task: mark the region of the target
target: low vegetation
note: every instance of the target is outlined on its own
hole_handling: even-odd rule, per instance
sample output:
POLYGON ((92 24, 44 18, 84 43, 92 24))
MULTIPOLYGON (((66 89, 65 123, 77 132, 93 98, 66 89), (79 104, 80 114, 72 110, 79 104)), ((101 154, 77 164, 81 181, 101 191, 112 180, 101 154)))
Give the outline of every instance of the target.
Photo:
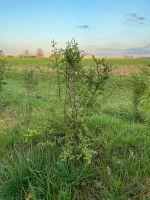
POLYGON ((150 79, 148 60, 137 63, 121 63, 125 61, 110 61, 103 59, 83 60, 84 56, 84 52, 80 51, 77 43, 73 40, 67 43, 65 49, 57 49, 57 45, 54 41, 52 42, 53 52, 53 59, 49 61, 45 59, 43 64, 43 59, 33 60, 26 60, 26 64, 19 58, 13 61, 11 59, 6 62, 0 61, 0 142, 0 199, 5 200, 51 200, 70 200, 74 199, 85 200, 95 199, 110 200, 125 200, 129 199, 142 200, 148 200, 150 197, 150 172, 149 168, 150 156, 150 91, 149 85, 150 79), (132 69, 122 73, 123 68, 132 69))

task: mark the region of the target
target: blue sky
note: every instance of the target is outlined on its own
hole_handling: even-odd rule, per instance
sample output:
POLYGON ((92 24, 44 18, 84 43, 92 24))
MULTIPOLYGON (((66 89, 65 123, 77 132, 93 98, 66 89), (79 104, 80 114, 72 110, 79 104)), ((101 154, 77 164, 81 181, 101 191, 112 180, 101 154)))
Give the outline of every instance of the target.
POLYGON ((37 48, 42 48, 47 56, 51 50, 51 40, 55 39, 62 48, 69 39, 74 38, 79 42, 81 49, 90 54, 94 54, 97 56, 101 56, 116 57, 125 55, 138 56, 150 56, 150 0, 0 0, 0 49, 4 50, 5 54, 11 54, 16 55, 21 54, 26 48, 33 54, 35 53, 37 48))

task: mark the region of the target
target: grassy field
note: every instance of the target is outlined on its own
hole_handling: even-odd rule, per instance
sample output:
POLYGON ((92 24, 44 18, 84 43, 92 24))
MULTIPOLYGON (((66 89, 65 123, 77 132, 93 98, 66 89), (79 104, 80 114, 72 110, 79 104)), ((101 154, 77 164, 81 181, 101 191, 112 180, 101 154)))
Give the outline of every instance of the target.
MULTIPOLYGON (((7 67, 4 79, 5 83, 1 92, 0 123, 0 200, 70 200, 74 199, 79 200, 150 200, 150 109, 141 110, 142 121, 135 121, 133 114, 133 103, 132 101, 133 91, 130 86, 131 78, 131 73, 136 71, 150 64, 150 59, 115 59, 105 61, 112 65, 112 73, 110 78, 107 82, 103 96, 98 98, 94 111, 86 118, 86 124, 96 152, 92 157, 92 161, 88 164, 82 160, 62 160, 59 155, 61 148, 56 149, 51 142, 52 127, 51 117, 54 112, 52 106, 59 113, 55 120, 54 131, 58 125, 63 129, 64 125, 59 114, 62 105, 58 102, 57 91, 57 75, 48 67, 54 64, 49 59, 21 58, 9 58, 7 61, 7 67), (36 73, 37 81, 34 90, 31 95, 28 93, 25 81, 25 74, 27 69, 32 69, 36 73)), ((82 60, 83 65, 89 69, 95 63, 90 60, 82 60)))
MULTIPOLYGON (((39 66, 43 66, 49 63, 50 62, 50 58, 32 58, 28 57, 24 58, 12 57, 8 58, 10 57, 6 58, 8 63, 8 64, 16 66, 18 65, 21 66, 19 65, 27 66, 25 65, 29 66, 33 66, 34 65, 39 66)), ((115 65, 116 63, 116 65, 121 64, 125 65, 126 64, 131 65, 129 64, 135 65, 144 64, 142 65, 149 64, 150 62, 150 58, 106 58, 107 62, 108 62, 115 65)), ((85 58, 83 59, 86 64, 93 63, 93 60, 90 58, 85 58)))

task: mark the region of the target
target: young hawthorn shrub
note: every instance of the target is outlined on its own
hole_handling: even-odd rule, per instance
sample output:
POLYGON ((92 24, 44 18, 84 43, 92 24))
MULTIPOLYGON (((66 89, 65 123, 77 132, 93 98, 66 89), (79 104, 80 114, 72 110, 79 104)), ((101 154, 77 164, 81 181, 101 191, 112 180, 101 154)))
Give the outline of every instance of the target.
POLYGON ((143 114, 144 123, 145 121, 148 125, 150 121, 150 86, 149 88, 150 82, 150 73, 149 69, 146 70, 144 70, 143 74, 145 78, 146 89, 144 95, 143 95, 139 104, 139 112, 143 114))
POLYGON ((1 60, 0 58, 0 107, 3 106, 3 93, 2 93, 4 88, 3 87, 6 83, 5 84, 5 79, 6 65, 6 61, 5 60, 1 60))
POLYGON ((5 60, 1 60, 0 58, 0 92, 2 92, 3 86, 5 83, 4 79, 5 77, 6 61, 5 60))
POLYGON ((6 60, 1 60, 0 58, 0 92, 2 92, 3 88, 3 86, 7 83, 5 82, 6 74, 6 69, 7 71, 6 64, 7 64, 6 60))
POLYGON ((68 42, 65 49, 59 49, 55 48, 56 44, 54 41, 52 46, 53 48, 54 57, 57 63, 53 67, 54 72, 56 72, 57 76, 57 84, 58 88, 57 99, 60 99, 59 106, 60 104, 60 109, 58 113, 58 104, 56 110, 52 104, 53 108, 51 112, 51 116, 49 118, 49 129, 52 136, 51 141, 53 140, 57 146, 61 147, 61 157, 64 159, 72 159, 76 158, 81 160, 85 160, 89 163, 91 162, 92 156, 96 153, 94 149, 94 144, 92 141, 92 136, 88 128, 88 124, 86 122, 88 115, 92 111, 98 94, 102 94, 105 84, 109 78, 110 74, 110 65, 106 64, 103 59, 99 61, 93 56, 94 62, 95 60, 95 65, 93 69, 87 70, 82 64, 82 59, 84 56, 84 52, 79 49, 77 42, 74 39, 68 42))
POLYGON ((139 110, 141 114, 142 113, 144 117, 144 122, 145 122, 150 125, 150 90, 148 91, 147 92, 144 96, 143 96, 139 106, 139 110))
POLYGON ((140 106, 144 97, 144 96, 146 93, 148 86, 148 75, 146 71, 142 70, 141 72, 133 74, 131 77, 131 82, 132 96, 133 112, 133 117, 135 122, 143 120, 142 119, 142 117, 140 113, 140 106))
POLYGON ((62 91, 61 84, 62 84, 61 77, 61 50, 57 49, 56 46, 57 43, 53 40, 52 41, 52 55, 53 55, 52 57, 53 65, 51 66, 56 73, 57 87, 58 95, 57 95, 60 100, 61 100, 61 89, 62 91))
POLYGON ((84 71, 83 73, 85 77, 86 82, 88 86, 88 88, 89 94, 86 90, 86 92, 88 95, 84 101, 85 103, 86 101, 86 107, 92 107, 92 109, 94 109, 93 106, 96 101, 96 97, 104 94, 106 84, 110 76, 111 67, 110 65, 106 63, 104 58, 100 60, 97 60, 93 55, 92 57, 95 64, 93 68, 92 68, 88 71, 84 71))
POLYGON ((30 113, 32 111, 33 107, 33 98, 35 95, 36 91, 36 87, 38 83, 38 80, 37 75, 35 71, 36 70, 29 70, 31 71, 26 71, 24 75, 24 83, 26 90, 28 99, 27 108, 28 113, 30 113))

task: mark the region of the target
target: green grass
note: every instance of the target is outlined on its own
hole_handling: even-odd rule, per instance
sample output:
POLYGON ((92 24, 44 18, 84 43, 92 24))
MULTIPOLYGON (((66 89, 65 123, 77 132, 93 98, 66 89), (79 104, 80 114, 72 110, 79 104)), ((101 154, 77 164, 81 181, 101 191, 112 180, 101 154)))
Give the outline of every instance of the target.
MULTIPOLYGON (((3 97, 1 101, 0 126, 0 152, 1 156, 0 161, 0 199, 5 200, 23 200, 27 199, 31 196, 33 200, 70 200, 74 199, 87 200, 93 199, 112 200, 125 200, 129 199, 136 200, 150 200, 150 128, 149 123, 141 122, 135 123, 133 119, 131 98, 132 92, 128 86, 130 77, 113 76, 108 83, 108 92, 113 93, 104 99, 103 103, 97 106, 97 112, 92 114, 87 120, 89 129, 93 139, 93 143, 98 153, 93 157, 91 165, 80 161, 64 161, 59 158, 60 149, 54 148, 49 140, 49 135, 45 130, 49 125, 48 117, 52 113, 49 109, 51 102, 56 102, 55 95, 56 91, 55 84, 51 83, 49 88, 48 79, 41 71, 38 75, 38 84, 36 88, 36 93, 31 99, 33 108, 31 113, 27 112, 28 99, 21 71, 16 74, 12 73, 7 73, 6 84, 4 87, 3 97), (37 130, 36 134, 26 141, 26 135, 29 130, 37 130)), ((38 65, 33 59, 27 62, 21 63, 22 61, 8 61, 10 65, 11 62, 15 65, 38 65)), ((53 73, 51 76, 52 83, 56 79, 53 73)), ((41 65, 41 61, 36 61, 41 65)))
POLYGON ((7 61, 8 64, 12 66, 44 66, 48 64, 49 63, 49 59, 47 58, 8 58, 7 61))
MULTIPOLYGON (((8 58, 7 61, 9 65, 14 66, 43 66, 47 65, 50 61, 49 58, 8 58)), ((133 58, 129 59, 131 58, 127 59, 113 59, 107 60, 107 62, 113 65, 145 65, 150 64, 150 58, 139 58, 131 59, 133 58)), ((89 65, 89 66, 93 64, 94 62, 91 60, 84 60, 83 62, 86 66, 89 65)))

